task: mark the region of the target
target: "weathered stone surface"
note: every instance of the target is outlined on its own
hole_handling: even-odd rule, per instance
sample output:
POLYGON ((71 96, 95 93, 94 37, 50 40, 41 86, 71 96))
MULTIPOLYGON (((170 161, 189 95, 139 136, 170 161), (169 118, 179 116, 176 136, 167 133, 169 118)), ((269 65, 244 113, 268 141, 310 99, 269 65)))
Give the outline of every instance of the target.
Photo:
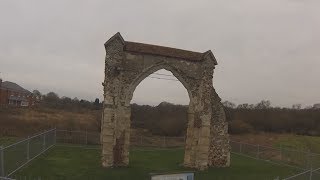
POLYGON ((182 83, 187 90, 189 95, 190 101, 188 112, 188 122, 185 147, 184 166, 195 168, 202 170, 210 166, 222 167, 229 166, 230 162, 230 152, 229 139, 224 111, 219 98, 214 89, 212 81, 214 68, 217 64, 216 60, 210 50, 204 53, 194 52, 158 46, 124 41, 119 32, 117 33, 105 43, 106 54, 105 63, 104 100, 104 105, 103 118, 101 127, 102 157, 102 164, 104 167, 119 166, 126 166, 129 164, 130 118, 131 113, 130 104, 134 90, 142 80, 154 72, 161 69, 165 69, 172 72, 175 77, 182 83))

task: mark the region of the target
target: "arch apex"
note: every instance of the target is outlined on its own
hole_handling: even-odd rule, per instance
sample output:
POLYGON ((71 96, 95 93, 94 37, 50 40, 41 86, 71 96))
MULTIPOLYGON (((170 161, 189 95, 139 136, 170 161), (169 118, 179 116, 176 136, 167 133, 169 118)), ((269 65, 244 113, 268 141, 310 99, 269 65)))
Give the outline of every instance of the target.
POLYGON ((125 45, 125 42, 121 34, 119 33, 121 32, 117 32, 117 33, 113 35, 110 39, 105 42, 104 45, 105 47, 110 44, 113 40, 118 39, 119 39, 122 44, 125 45))
POLYGON ((208 57, 213 60, 214 64, 214 65, 218 65, 217 61, 211 50, 209 50, 205 52, 204 55, 204 59, 208 57))

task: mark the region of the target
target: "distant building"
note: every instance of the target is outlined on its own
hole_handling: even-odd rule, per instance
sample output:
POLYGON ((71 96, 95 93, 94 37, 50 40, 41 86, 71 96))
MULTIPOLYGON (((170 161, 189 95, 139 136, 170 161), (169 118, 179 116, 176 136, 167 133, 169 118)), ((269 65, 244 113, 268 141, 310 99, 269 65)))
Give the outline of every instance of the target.
POLYGON ((25 106, 25 107, 34 105, 34 101, 35 102, 31 92, 23 88, 17 84, 12 82, 6 81, 2 82, 2 79, 0 79, 0 105, 20 106, 25 106))

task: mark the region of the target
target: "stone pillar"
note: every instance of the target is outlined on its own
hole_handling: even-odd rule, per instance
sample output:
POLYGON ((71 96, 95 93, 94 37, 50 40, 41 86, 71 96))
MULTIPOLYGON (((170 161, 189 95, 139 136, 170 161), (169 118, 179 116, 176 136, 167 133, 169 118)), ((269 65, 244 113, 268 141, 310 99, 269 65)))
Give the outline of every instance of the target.
POLYGON ((209 163, 208 161, 210 142, 210 123, 208 126, 208 123, 204 117, 200 117, 198 113, 189 113, 188 116, 188 125, 186 142, 185 146, 184 165, 184 166, 198 169, 202 170, 207 168, 209 163))
POLYGON ((119 106, 115 108, 111 105, 105 104, 104 111, 104 117, 102 125, 102 129, 101 138, 103 146, 102 147, 102 164, 104 167, 121 166, 127 166, 129 163, 129 154, 130 132, 130 116, 131 112, 130 107, 123 106, 119 106))
POLYGON ((193 167, 194 155, 193 143, 194 139, 193 136, 194 138, 194 113, 192 112, 188 112, 188 119, 187 130, 185 144, 184 164, 185 167, 193 167))
POLYGON ((202 126, 199 130, 199 139, 197 148, 196 161, 196 168, 200 170, 204 170, 204 169, 208 168, 208 159, 210 143, 210 126, 202 126))
POLYGON ((198 169, 202 170, 208 168, 208 162, 210 142, 210 129, 211 111, 208 111, 208 105, 200 98, 202 93, 200 88, 195 90, 194 93, 195 97, 192 97, 192 104, 189 105, 188 118, 187 136, 185 147, 184 166, 198 169))
POLYGON ((113 154, 114 140, 114 132, 115 110, 113 106, 109 104, 105 104, 104 107, 104 108, 101 133, 102 153, 102 166, 105 167, 109 167, 113 166, 114 162, 113 154))
POLYGON ((131 110, 130 106, 128 107, 122 105, 118 107, 116 115, 116 131, 115 136, 116 134, 115 141, 116 141, 114 149, 114 153, 115 155, 114 160, 114 165, 117 166, 127 166, 129 163, 129 156, 130 136, 130 122, 131 110))
POLYGON ((230 164, 230 151, 229 138, 227 134, 226 135, 225 130, 221 130, 220 128, 226 129, 225 127, 227 126, 226 123, 221 123, 220 125, 216 125, 210 129, 212 129, 212 135, 210 145, 209 161, 209 165, 215 167, 228 167, 230 164))
POLYGON ((228 167, 230 164, 230 154, 231 148, 229 143, 228 124, 226 121, 225 113, 223 107, 217 94, 213 91, 212 98, 215 99, 214 103, 212 107, 214 113, 211 121, 212 121, 210 138, 211 140, 210 144, 209 161, 209 166, 218 167, 228 167))

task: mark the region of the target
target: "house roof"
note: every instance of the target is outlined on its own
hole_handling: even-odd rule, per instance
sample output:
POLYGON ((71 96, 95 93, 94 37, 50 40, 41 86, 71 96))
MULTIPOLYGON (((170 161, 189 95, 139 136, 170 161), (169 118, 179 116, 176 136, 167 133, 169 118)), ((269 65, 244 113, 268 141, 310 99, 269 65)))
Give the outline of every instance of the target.
POLYGON ((25 89, 19 85, 15 83, 9 81, 5 81, 1 83, 1 88, 8 89, 19 92, 24 93, 31 94, 31 92, 25 89))
POLYGON ((108 40, 105 44, 105 46, 106 46, 115 39, 119 39, 120 41, 124 46, 124 51, 142 53, 156 55, 164 56, 168 57, 179 58, 191 61, 200 61, 204 60, 207 55, 210 55, 210 57, 214 62, 215 65, 217 65, 217 62, 214 56, 210 50, 203 53, 179 49, 175 48, 167 47, 156 45, 147 44, 135 42, 125 41, 122 37, 120 33, 118 32, 108 40))

